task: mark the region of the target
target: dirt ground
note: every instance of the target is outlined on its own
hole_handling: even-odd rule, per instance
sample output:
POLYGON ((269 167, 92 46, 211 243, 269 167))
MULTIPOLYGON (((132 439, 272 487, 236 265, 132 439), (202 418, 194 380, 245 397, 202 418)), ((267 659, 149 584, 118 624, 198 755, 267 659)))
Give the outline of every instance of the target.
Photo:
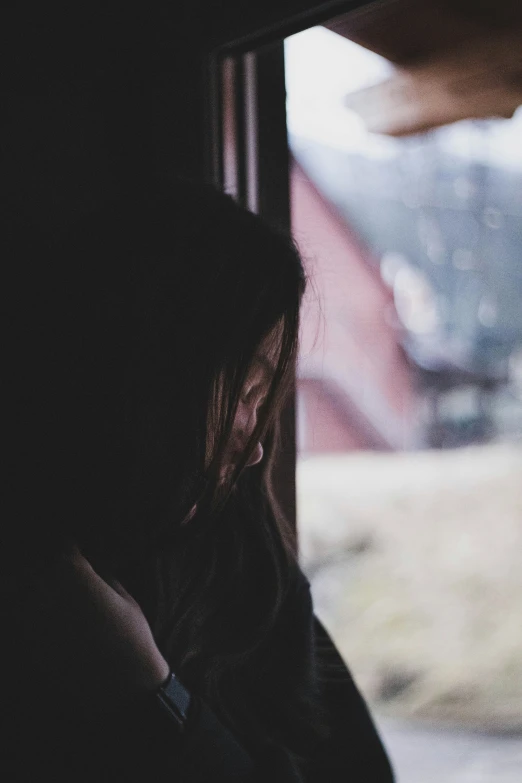
POLYGON ((333 636, 369 703, 386 719, 398 719, 422 726, 422 720, 437 726, 499 733, 522 732, 522 447, 504 444, 449 451, 384 454, 333 455, 301 459, 298 466, 298 513, 302 564, 311 581, 316 611, 333 636))

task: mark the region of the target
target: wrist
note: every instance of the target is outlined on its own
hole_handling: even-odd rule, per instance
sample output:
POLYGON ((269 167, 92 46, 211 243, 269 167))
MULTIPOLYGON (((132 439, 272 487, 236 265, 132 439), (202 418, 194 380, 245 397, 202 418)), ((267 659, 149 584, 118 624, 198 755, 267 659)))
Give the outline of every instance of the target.
POLYGON ((168 662, 160 655, 158 659, 154 662, 149 671, 143 686, 143 691, 148 694, 155 693, 164 685, 168 682, 171 672, 168 662))

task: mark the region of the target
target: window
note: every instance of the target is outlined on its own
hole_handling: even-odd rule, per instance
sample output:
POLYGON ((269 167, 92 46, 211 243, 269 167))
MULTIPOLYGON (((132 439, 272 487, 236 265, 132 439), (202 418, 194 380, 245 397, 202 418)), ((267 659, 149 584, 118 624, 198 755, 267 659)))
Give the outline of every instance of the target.
MULTIPOLYGON (((522 167, 518 141, 521 118, 513 91, 506 88, 517 57, 490 40, 487 13, 480 20, 470 7, 458 17, 446 4, 380 3, 267 44, 224 50, 218 60, 219 88, 215 95, 216 180, 246 205, 280 225, 291 224, 312 280, 304 312, 301 356, 296 373, 296 437, 293 433, 294 410, 289 409, 279 484, 288 510, 293 510, 294 441, 297 437, 297 513, 302 565, 311 579, 316 607, 373 708, 401 783, 447 780, 495 783, 517 779, 522 742, 515 734, 522 725, 522 676, 518 614, 522 588, 518 558, 522 533, 520 490, 522 415, 522 322, 519 318, 522 167), (502 67, 484 69, 481 47, 488 38, 502 67)), ((496 19, 505 36, 521 32, 499 9, 496 19)))

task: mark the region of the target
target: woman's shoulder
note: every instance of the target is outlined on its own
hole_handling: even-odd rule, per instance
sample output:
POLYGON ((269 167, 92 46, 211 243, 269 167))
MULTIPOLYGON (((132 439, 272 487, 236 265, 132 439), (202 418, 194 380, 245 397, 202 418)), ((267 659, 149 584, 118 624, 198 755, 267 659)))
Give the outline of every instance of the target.
POLYGON ((311 588, 310 581, 302 569, 297 558, 292 560, 290 567, 290 594, 302 597, 310 595, 311 588))
POLYGON ((265 659, 264 664, 270 668, 270 661, 279 673, 285 672, 285 677, 289 680, 298 680, 306 674, 312 665, 313 657, 312 651, 314 644, 314 623, 313 606, 309 581, 296 561, 291 566, 289 578, 284 598, 271 631, 263 646, 265 659))
POLYGON ((288 619, 292 616, 295 622, 299 619, 309 625, 313 612, 313 606, 310 582, 297 561, 293 561, 290 567, 290 572, 287 589, 281 611, 288 619))

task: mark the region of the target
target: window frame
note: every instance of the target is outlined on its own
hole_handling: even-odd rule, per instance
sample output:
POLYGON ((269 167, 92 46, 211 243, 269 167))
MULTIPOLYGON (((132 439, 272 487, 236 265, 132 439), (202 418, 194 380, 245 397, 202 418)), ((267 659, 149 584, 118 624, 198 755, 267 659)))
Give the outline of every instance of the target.
MULTIPOLYGON (((268 18, 255 20, 251 30, 238 18, 227 19, 228 32, 225 40, 219 41, 219 31, 206 59, 204 107, 206 148, 205 162, 206 178, 218 188, 230 194, 243 206, 262 217, 270 224, 286 232, 290 232, 290 190, 284 59, 284 39, 288 36, 348 13, 354 20, 400 0, 335 0, 298 9, 289 15, 289 9, 282 9, 286 17, 268 18)), ((274 487, 279 505, 296 533, 296 463, 297 455, 295 373, 291 393, 281 416, 281 447, 274 468, 274 487)))

